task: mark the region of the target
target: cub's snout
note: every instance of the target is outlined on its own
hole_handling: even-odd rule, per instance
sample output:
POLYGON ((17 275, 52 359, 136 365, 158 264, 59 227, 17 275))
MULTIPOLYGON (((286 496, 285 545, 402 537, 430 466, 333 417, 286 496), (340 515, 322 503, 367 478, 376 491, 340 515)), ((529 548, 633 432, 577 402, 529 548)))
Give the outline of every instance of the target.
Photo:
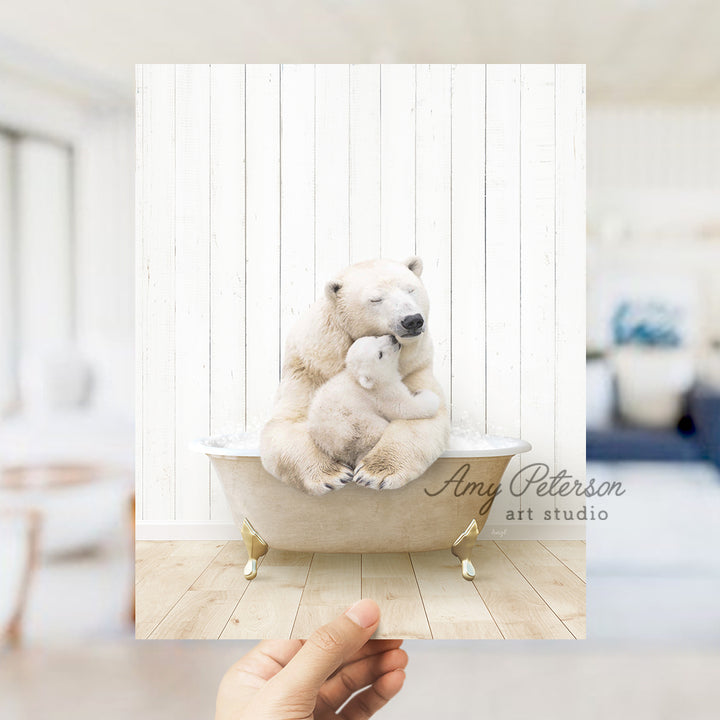
POLYGON ((383 351, 391 353, 397 353, 401 348, 401 346, 397 339, 394 335, 385 336, 385 341, 382 347, 383 351))

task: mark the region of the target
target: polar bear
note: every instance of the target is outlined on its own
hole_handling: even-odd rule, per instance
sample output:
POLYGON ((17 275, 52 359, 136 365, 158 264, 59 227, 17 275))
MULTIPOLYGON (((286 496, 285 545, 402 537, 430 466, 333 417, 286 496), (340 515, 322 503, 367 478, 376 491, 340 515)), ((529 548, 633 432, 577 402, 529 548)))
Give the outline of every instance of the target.
POLYGON ((441 389, 432 372, 433 346, 428 332, 429 300, 421 278, 423 263, 417 256, 402 262, 380 259, 357 263, 348 267, 326 284, 324 293, 295 324, 287 338, 280 385, 275 400, 272 417, 262 430, 260 438, 261 459, 266 470, 280 480, 312 494, 319 495, 342 486, 351 479, 374 488, 395 489, 418 477, 445 449, 449 435, 449 420, 441 389), (317 447, 310 436, 307 424, 308 409, 317 390, 329 379, 342 371, 348 349, 360 337, 393 334, 401 345, 399 367, 403 381, 412 392, 431 389, 442 399, 437 414, 431 419, 394 420, 388 424, 378 442, 355 468, 335 460, 317 447))
POLYGON ((316 445, 332 458, 352 467, 374 447, 391 420, 433 418, 439 407, 439 398, 432 390, 422 390, 413 395, 402 381, 399 369, 400 345, 393 334, 379 337, 361 337, 352 344, 346 356, 345 369, 326 382, 316 393, 309 408, 308 419, 309 432, 316 445))

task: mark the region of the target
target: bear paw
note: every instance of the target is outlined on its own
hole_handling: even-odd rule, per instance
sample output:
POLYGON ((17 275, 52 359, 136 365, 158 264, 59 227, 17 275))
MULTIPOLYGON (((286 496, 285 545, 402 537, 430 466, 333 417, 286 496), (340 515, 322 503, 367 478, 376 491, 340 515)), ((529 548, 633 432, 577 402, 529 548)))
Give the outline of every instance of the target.
POLYGON ((318 496, 343 487, 354 479, 353 470, 350 466, 338 462, 317 469, 315 473, 305 479, 304 485, 307 493, 318 496))
POLYGON ((437 414, 440 404, 439 396, 433 391, 424 389, 416 393, 415 397, 422 417, 431 418, 437 414))
POLYGON ((400 488, 409 481, 398 474, 388 473, 386 467, 384 472, 376 472, 371 465, 366 466, 362 461, 355 470, 353 481, 362 486, 377 490, 383 490, 400 488))

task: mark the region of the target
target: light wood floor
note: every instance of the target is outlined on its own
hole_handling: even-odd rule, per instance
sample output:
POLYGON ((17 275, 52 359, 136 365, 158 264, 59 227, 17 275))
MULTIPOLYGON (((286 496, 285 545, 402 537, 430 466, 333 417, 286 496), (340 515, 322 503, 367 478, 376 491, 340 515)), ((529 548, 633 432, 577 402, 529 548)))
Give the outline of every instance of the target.
POLYGON ((474 549, 472 559, 478 576, 472 583, 462 579, 458 560, 447 550, 424 553, 399 553, 352 555, 309 554, 270 550, 262 560, 256 580, 246 581, 242 572, 247 556, 242 542, 137 542, 136 547, 136 637, 141 639, 306 638, 313 629, 333 618, 362 597, 373 597, 382 609, 382 620, 376 636, 392 638, 565 639, 585 638, 585 542, 576 541, 482 541, 474 549))

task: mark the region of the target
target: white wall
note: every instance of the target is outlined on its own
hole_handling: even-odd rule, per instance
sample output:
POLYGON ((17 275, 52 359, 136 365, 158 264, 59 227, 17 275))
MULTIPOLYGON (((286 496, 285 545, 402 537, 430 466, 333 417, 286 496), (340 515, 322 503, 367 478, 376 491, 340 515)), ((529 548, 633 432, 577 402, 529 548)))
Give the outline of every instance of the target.
POLYGON ((720 265, 720 107, 711 105, 595 105, 588 113, 588 156, 589 228, 591 238, 588 334, 591 345, 603 347, 610 341, 609 320, 615 300, 630 288, 637 290, 648 287, 655 298, 666 295, 669 301, 687 305, 691 310, 692 338, 700 356, 706 354, 709 342, 720 339, 720 286, 717 282, 717 269, 720 265))
POLYGON ((15 230, 14 191, 14 180, 15 148, 12 139, 6 135, 0 134, 0 416, 15 404, 17 397, 16 370, 17 342, 15 303, 15 245, 12 238, 15 230))
POLYGON ((711 105, 594 105, 590 111, 588 121, 588 183, 591 191, 589 207, 593 231, 600 232, 606 218, 615 221, 625 233, 636 235, 651 233, 661 238, 702 234, 720 239, 720 205, 717 201, 717 193, 720 188, 720 107, 711 105))
POLYGON ((96 112, 87 124, 82 142, 75 147, 75 186, 76 220, 75 255, 76 329, 79 347, 90 362, 97 380, 94 401, 98 407, 111 409, 131 421, 134 411, 134 270, 134 117, 131 107, 96 112))
POLYGON ((73 175, 71 147, 32 138, 23 138, 18 141, 16 150, 17 188, 17 244, 19 356, 21 360, 32 361, 60 347, 65 348, 71 343, 74 335, 75 277, 72 229, 72 183, 73 175))
MULTIPOLYGON (((206 458, 190 454, 186 444, 196 437, 229 429, 257 427, 268 417, 279 378, 282 341, 291 326, 336 271, 351 262, 380 255, 400 259, 415 252, 425 259, 424 277, 431 299, 436 374, 452 404, 453 417, 486 432, 525 437, 535 450, 511 462, 511 473, 527 462, 542 461, 580 476, 584 474, 584 200, 584 68, 580 66, 450 66, 446 65, 150 66, 138 68, 137 150, 138 468, 139 537, 180 537, 226 533, 231 516, 206 458)), ((542 526, 508 524, 514 536, 577 534, 578 529, 547 522, 542 526)), ((499 496, 488 526, 503 527, 505 511, 528 503, 507 494, 499 496)), ((547 498, 533 503, 537 512, 555 504, 547 498)))

